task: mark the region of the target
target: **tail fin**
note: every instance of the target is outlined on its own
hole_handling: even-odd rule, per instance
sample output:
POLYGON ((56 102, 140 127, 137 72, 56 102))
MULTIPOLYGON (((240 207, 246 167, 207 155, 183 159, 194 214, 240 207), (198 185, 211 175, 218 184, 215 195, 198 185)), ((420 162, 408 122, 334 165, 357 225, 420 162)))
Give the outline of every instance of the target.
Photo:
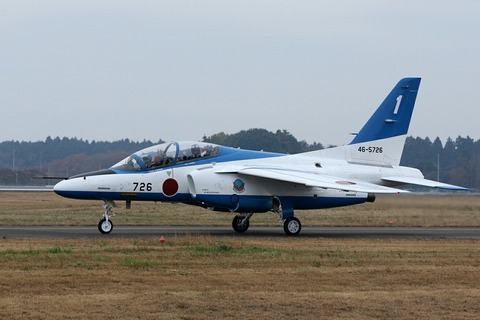
POLYGON ((421 79, 422 78, 405 78, 400 80, 356 136, 348 146, 347 158, 352 162, 365 164, 380 165, 399 165, 415 102, 421 79))
POLYGON ((384 139, 407 134, 421 78, 405 78, 400 80, 376 111, 353 140, 350 144, 356 144, 371 141, 384 139))

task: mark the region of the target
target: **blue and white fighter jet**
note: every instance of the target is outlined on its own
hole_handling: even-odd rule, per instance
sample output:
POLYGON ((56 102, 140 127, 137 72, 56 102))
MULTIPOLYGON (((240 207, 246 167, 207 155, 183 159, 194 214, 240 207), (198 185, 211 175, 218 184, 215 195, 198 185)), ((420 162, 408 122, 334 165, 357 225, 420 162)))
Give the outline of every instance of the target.
POLYGON ((425 179, 418 169, 399 166, 421 78, 406 78, 399 81, 368 121, 349 144, 333 148, 291 155, 231 148, 208 143, 183 141, 160 144, 136 152, 108 169, 76 175, 62 181, 54 186, 54 191, 61 196, 77 199, 98 199, 104 202, 103 218, 98 225, 100 233, 110 233, 114 227, 110 217, 116 201, 125 201, 128 209, 132 201, 156 201, 179 202, 234 214, 232 225, 235 232, 244 233, 249 227, 249 220, 253 214, 272 211, 278 215, 283 224, 285 233, 291 236, 298 235, 301 230, 301 223, 294 215, 295 210, 338 207, 374 201, 376 194, 402 193, 407 191, 396 188, 401 185, 408 184, 455 190, 466 190, 461 187, 425 179))

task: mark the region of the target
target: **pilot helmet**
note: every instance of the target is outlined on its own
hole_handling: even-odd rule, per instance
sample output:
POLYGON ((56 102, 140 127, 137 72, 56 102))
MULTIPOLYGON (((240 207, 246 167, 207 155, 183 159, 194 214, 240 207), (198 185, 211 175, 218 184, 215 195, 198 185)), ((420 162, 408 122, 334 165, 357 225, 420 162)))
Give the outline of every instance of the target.
POLYGON ((152 156, 149 154, 142 154, 141 159, 142 157, 142 161, 146 164, 151 163, 152 161, 152 156))

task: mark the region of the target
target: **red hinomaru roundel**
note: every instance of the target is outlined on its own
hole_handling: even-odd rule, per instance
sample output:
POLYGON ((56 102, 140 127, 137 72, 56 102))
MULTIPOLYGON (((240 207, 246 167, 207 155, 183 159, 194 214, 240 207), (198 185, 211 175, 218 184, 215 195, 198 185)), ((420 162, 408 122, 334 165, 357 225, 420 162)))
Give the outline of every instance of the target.
POLYGON ((175 179, 171 178, 165 180, 162 187, 163 191, 163 193, 167 196, 174 196, 178 191, 179 186, 177 181, 175 179))

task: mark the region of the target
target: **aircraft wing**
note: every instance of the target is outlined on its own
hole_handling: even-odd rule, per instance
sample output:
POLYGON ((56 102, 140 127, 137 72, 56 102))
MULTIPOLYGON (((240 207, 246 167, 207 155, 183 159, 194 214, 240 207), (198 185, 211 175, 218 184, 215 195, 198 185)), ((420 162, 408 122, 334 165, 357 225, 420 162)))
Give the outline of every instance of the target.
POLYGON ((465 191, 469 189, 463 187, 457 186, 436 181, 426 179, 411 177, 407 177, 400 176, 396 177, 383 177, 381 178, 383 181, 394 182, 405 184, 410 184, 429 187, 450 190, 454 190, 458 191, 463 190, 465 191))
POLYGON ((326 189, 333 189, 345 191, 368 193, 391 194, 404 193, 409 191, 377 185, 372 183, 371 183, 325 175, 312 172, 280 168, 266 167, 229 167, 215 171, 217 173, 234 173, 274 180, 299 184, 311 187, 318 187, 326 189))

